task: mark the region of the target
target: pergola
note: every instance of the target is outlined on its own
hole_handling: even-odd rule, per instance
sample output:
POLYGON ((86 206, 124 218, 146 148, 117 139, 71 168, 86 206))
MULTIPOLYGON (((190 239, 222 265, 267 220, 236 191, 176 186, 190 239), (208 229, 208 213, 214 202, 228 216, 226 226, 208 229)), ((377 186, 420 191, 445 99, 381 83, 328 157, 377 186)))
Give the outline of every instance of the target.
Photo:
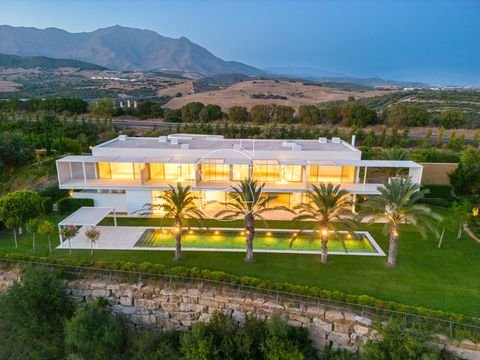
POLYGON ((61 233, 61 227, 69 225, 80 226, 95 226, 99 223, 107 216, 111 213, 113 213, 114 219, 114 226, 117 227, 117 220, 116 215, 115 208, 111 207, 82 207, 76 211, 60 222, 58 224, 59 238, 61 247, 63 241, 61 233))

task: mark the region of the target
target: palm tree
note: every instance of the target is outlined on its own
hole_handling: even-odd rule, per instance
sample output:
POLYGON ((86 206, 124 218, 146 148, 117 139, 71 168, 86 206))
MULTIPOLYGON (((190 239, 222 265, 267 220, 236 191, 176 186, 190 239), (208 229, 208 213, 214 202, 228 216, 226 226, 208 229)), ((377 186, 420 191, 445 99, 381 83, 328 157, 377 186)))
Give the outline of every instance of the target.
POLYGON ((345 189, 340 189, 340 185, 320 183, 319 186, 313 185, 311 190, 306 194, 310 201, 300 204, 294 208, 300 212, 292 221, 312 220, 316 222, 315 228, 321 232, 322 250, 321 261, 326 265, 328 258, 328 236, 330 231, 336 232, 337 224, 348 229, 352 228, 355 223, 354 215, 351 209, 351 203, 348 198, 348 193, 345 189))
POLYGON ((292 212, 290 209, 284 206, 278 206, 268 207, 268 205, 275 197, 264 196, 262 192, 265 184, 259 185, 257 181, 252 179, 244 179, 237 185, 232 188, 233 192, 230 200, 225 204, 227 208, 217 213, 215 216, 227 220, 233 220, 241 216, 244 218, 246 237, 246 252, 245 261, 249 262, 253 261, 253 242, 255 234, 255 218, 265 221, 263 214, 269 211, 275 211, 282 210, 292 212))
MULTIPOLYGON (((402 149, 397 147, 395 147, 391 148, 383 149, 379 157, 380 160, 401 161, 409 160, 409 153, 406 151, 402 149)), ((400 168, 391 168, 389 171, 389 176, 391 177, 395 177, 400 175, 402 171, 402 169, 400 168)))
POLYGON ((383 185, 376 189, 381 193, 377 196, 371 196, 363 205, 363 209, 360 215, 363 217, 369 217, 368 222, 372 223, 377 220, 381 219, 386 220, 385 231, 390 237, 387 266, 392 267, 396 266, 398 245, 400 234, 399 224, 408 223, 415 225, 417 229, 424 238, 429 230, 438 235, 436 224, 442 220, 442 217, 432 212, 430 208, 424 205, 418 204, 418 201, 424 197, 424 193, 418 184, 412 183, 411 179, 396 178, 392 178, 383 185))
POLYGON ((202 212, 197 206, 195 202, 195 198, 192 194, 190 185, 184 187, 178 182, 176 187, 169 185, 169 189, 163 192, 157 199, 159 200, 157 204, 146 204, 142 210, 141 210, 143 214, 151 214, 155 210, 163 210, 165 218, 173 218, 175 223, 175 235, 176 241, 175 260, 177 261, 181 260, 181 243, 183 228, 188 225, 188 219, 199 220, 204 220, 204 215, 202 212))
POLYGON ((380 160, 408 160, 409 156, 408 152, 402 149, 397 147, 395 147, 391 148, 383 149, 379 157, 380 160))

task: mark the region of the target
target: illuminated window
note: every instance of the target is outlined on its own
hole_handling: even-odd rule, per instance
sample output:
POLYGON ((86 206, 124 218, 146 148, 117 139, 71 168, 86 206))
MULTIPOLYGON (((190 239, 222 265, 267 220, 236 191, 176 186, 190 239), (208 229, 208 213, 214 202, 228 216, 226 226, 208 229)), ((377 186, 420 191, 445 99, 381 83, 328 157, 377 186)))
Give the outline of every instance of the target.
POLYGON ((150 165, 149 163, 150 173, 150 179, 153 180, 163 180, 165 179, 164 172, 164 164, 162 163, 151 163, 150 165))
POLYGON ((230 181, 230 167, 228 164, 224 164, 222 160, 208 160, 201 164, 201 169, 202 181, 230 181))
POLYGON ((162 198, 159 198, 163 195, 163 191, 152 191, 152 209, 153 215, 164 215, 165 213, 163 206, 165 202, 162 198))
POLYGON ((283 165, 281 170, 282 170, 281 178, 283 181, 294 182, 301 182, 302 180, 302 167, 299 165, 283 165))
POLYGON ((345 183, 354 183, 355 181, 355 167, 353 166, 344 166, 342 169, 342 182, 345 183))
POLYGON ((281 181, 280 171, 281 173, 281 167, 276 160, 263 160, 254 162, 254 168, 253 175, 256 180, 263 182, 277 182, 281 181))
POLYGON ((105 162, 98 162, 98 177, 101 179, 140 179, 140 164, 138 163, 124 162, 126 163, 118 162, 113 162, 109 163, 105 162))
POLYGON ((98 165, 98 175, 99 179, 111 179, 110 164, 111 163, 105 162, 99 162, 98 165))
POLYGON ((235 181, 239 181, 247 179, 250 177, 250 165, 243 165, 235 164, 233 165, 232 166, 232 179, 235 181))
POLYGON ((308 166, 308 181, 312 183, 319 183, 323 182, 327 183, 331 182, 332 183, 340 183, 342 180, 342 166, 308 166))
POLYGON ((195 164, 189 164, 167 163, 164 164, 160 163, 150 163, 150 178, 153 180, 174 180, 178 181, 189 180, 195 180, 195 164))

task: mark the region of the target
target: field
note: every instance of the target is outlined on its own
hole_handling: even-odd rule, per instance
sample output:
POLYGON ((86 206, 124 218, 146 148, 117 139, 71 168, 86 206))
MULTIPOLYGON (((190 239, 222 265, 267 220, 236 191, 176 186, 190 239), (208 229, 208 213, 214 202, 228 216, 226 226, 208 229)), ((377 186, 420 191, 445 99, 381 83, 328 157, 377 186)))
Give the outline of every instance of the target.
MULTIPOLYGON (((254 105, 259 104, 272 103, 292 106, 297 109, 300 105, 307 104, 315 104, 326 102, 341 100, 347 100, 351 95, 356 99, 380 96, 391 93, 391 91, 365 90, 356 90, 326 87, 315 85, 305 85, 305 83, 295 81, 261 80, 250 80, 237 83, 227 87, 217 90, 184 95, 184 96, 171 99, 165 106, 168 108, 179 108, 190 102, 198 101, 207 104, 216 104, 221 106, 224 111, 235 105, 244 106, 250 109, 254 105), (253 95, 259 97, 264 96, 267 98, 252 98, 253 95)), ((164 94, 163 90, 158 94, 164 94)))
MULTIPOLYGON (((22 235, 19 240, 20 248, 16 251, 11 231, 6 230, 0 233, 0 251, 18 252, 60 258, 81 258, 102 261, 121 261, 161 263, 171 266, 195 267, 223 271, 237 275, 245 275, 275 281, 311 285, 357 295, 366 294, 385 300, 396 301, 404 304, 460 313, 478 317, 480 313, 480 290, 478 276, 480 272, 480 245, 465 234, 460 240, 454 240, 454 231, 448 231, 443 248, 437 249, 437 240, 433 238, 422 239, 412 226, 404 225, 401 230, 398 265, 395 269, 385 268, 385 257, 371 257, 331 255, 327 266, 321 264, 319 255, 273 254, 256 253, 254 263, 244 263, 242 253, 212 252, 184 252, 182 261, 178 263, 173 261, 173 251, 96 251, 92 258, 88 250, 74 250, 71 256, 64 250, 56 250, 49 256, 46 239, 40 236, 37 242, 37 250, 33 253, 31 235, 22 235)), ((386 251, 388 247, 388 239, 382 232, 382 225, 376 224, 364 229, 370 231, 379 245, 386 251)), ((157 219, 122 219, 118 223, 125 225, 160 225, 157 219)), ((291 228, 291 222, 273 221, 268 223, 271 228, 291 228)), ((241 222, 226 224, 222 222, 209 225, 236 227, 241 226, 241 222)), ((58 236, 53 236, 53 243, 58 244, 58 236)), ((54 216, 51 220, 60 221, 60 216, 54 216)))

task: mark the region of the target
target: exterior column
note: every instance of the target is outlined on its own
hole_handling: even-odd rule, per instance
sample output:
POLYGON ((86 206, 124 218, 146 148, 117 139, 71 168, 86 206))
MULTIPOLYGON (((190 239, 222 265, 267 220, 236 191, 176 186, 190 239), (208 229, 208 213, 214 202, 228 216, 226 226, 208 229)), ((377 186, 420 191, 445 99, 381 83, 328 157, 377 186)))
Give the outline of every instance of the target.
POLYGON ((84 178, 84 183, 86 186, 86 175, 85 162, 82 161, 83 174, 84 178))
POLYGON ((114 222, 114 227, 117 227, 117 221, 116 212, 115 208, 113 208, 114 222))
POLYGON ((61 225, 58 225, 58 230, 59 236, 60 246, 62 246, 63 242, 61 231, 61 225))
POLYGON ((366 180, 367 176, 367 171, 368 167, 366 166, 365 165, 365 169, 363 181, 363 191, 365 191, 366 180))

